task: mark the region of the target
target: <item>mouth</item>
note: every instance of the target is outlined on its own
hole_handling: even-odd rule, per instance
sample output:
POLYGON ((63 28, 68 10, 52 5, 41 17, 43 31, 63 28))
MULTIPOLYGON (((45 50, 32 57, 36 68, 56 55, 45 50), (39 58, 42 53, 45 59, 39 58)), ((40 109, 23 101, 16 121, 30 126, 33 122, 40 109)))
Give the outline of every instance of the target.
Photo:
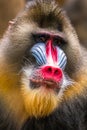
POLYGON ((60 90, 60 83, 56 82, 51 79, 48 80, 44 79, 37 79, 31 78, 30 80, 30 84, 33 89, 43 87, 47 89, 56 89, 57 91, 60 90))

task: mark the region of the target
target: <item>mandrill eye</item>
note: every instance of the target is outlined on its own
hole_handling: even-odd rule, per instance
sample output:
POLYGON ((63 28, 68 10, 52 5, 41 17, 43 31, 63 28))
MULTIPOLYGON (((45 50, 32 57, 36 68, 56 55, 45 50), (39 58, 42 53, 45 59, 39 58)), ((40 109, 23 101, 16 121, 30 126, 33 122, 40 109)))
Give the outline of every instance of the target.
POLYGON ((58 23, 58 27, 57 27, 60 32, 64 31, 63 30, 62 25, 61 23, 58 23))
POLYGON ((61 37, 58 36, 54 37, 54 38, 53 42, 55 46, 57 46, 61 47, 65 45, 66 43, 66 41, 61 37))
POLYGON ((33 34, 33 39, 34 37, 35 42, 40 43, 42 42, 45 43, 49 37, 49 35, 38 33, 37 34, 33 34))

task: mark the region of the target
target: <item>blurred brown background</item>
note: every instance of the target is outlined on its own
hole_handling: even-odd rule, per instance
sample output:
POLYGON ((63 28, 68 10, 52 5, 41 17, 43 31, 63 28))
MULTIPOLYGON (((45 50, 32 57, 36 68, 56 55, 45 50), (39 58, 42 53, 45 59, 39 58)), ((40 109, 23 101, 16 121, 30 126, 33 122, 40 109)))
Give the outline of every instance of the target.
MULTIPOLYGON (((79 38, 82 44, 87 47, 87 0, 70 0, 72 1, 70 5, 69 3, 67 10, 66 8, 68 14, 70 18, 72 23, 76 30, 79 38)), ((15 19, 16 14, 23 9, 24 5, 25 5, 25 1, 29 1, 27 0, 0 0, 0 36, 1 38, 4 32, 8 26, 8 21, 13 19, 14 17, 15 19)))
POLYGON ((70 5, 67 11, 72 23, 76 30, 81 43, 85 46, 87 47, 87 0, 74 0, 74 2, 72 2, 72 5, 70 5))
POLYGON ((1 38, 8 25, 9 20, 12 20, 16 15, 24 6, 24 0, 0 0, 0 36, 1 38))

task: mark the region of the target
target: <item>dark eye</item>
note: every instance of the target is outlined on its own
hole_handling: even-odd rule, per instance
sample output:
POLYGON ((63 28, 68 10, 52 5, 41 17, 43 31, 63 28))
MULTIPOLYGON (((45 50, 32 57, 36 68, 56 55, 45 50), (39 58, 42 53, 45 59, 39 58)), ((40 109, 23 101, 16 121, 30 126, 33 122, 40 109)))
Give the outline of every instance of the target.
POLYGON ((49 36, 45 34, 34 34, 33 37, 36 43, 37 41, 37 43, 41 42, 45 43, 47 40, 49 36))
POLYGON ((54 45, 57 46, 61 47, 65 45, 66 43, 66 42, 63 38, 59 37, 55 37, 54 40, 54 45))
POLYGON ((53 41, 54 45, 56 46, 57 45, 58 47, 59 39, 60 41, 59 37, 55 37, 53 41))
POLYGON ((63 31, 62 24, 60 23, 58 23, 58 28, 57 26, 58 30, 58 31, 62 32, 63 31))

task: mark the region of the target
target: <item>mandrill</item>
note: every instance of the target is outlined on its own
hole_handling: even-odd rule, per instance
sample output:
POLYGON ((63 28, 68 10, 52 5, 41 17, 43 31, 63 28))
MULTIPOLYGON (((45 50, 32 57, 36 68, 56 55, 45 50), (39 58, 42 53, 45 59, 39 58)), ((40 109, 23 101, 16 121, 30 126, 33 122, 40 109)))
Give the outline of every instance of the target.
POLYGON ((61 1, 55 0, 33 0, 28 2, 27 3, 25 9, 20 13, 18 15, 10 24, 7 31, 3 37, 0 42, 0 130, 87 130, 87 53, 85 49, 80 44, 78 38, 74 29, 71 24, 69 19, 67 16, 66 12, 62 9, 64 5, 62 5, 61 1))

